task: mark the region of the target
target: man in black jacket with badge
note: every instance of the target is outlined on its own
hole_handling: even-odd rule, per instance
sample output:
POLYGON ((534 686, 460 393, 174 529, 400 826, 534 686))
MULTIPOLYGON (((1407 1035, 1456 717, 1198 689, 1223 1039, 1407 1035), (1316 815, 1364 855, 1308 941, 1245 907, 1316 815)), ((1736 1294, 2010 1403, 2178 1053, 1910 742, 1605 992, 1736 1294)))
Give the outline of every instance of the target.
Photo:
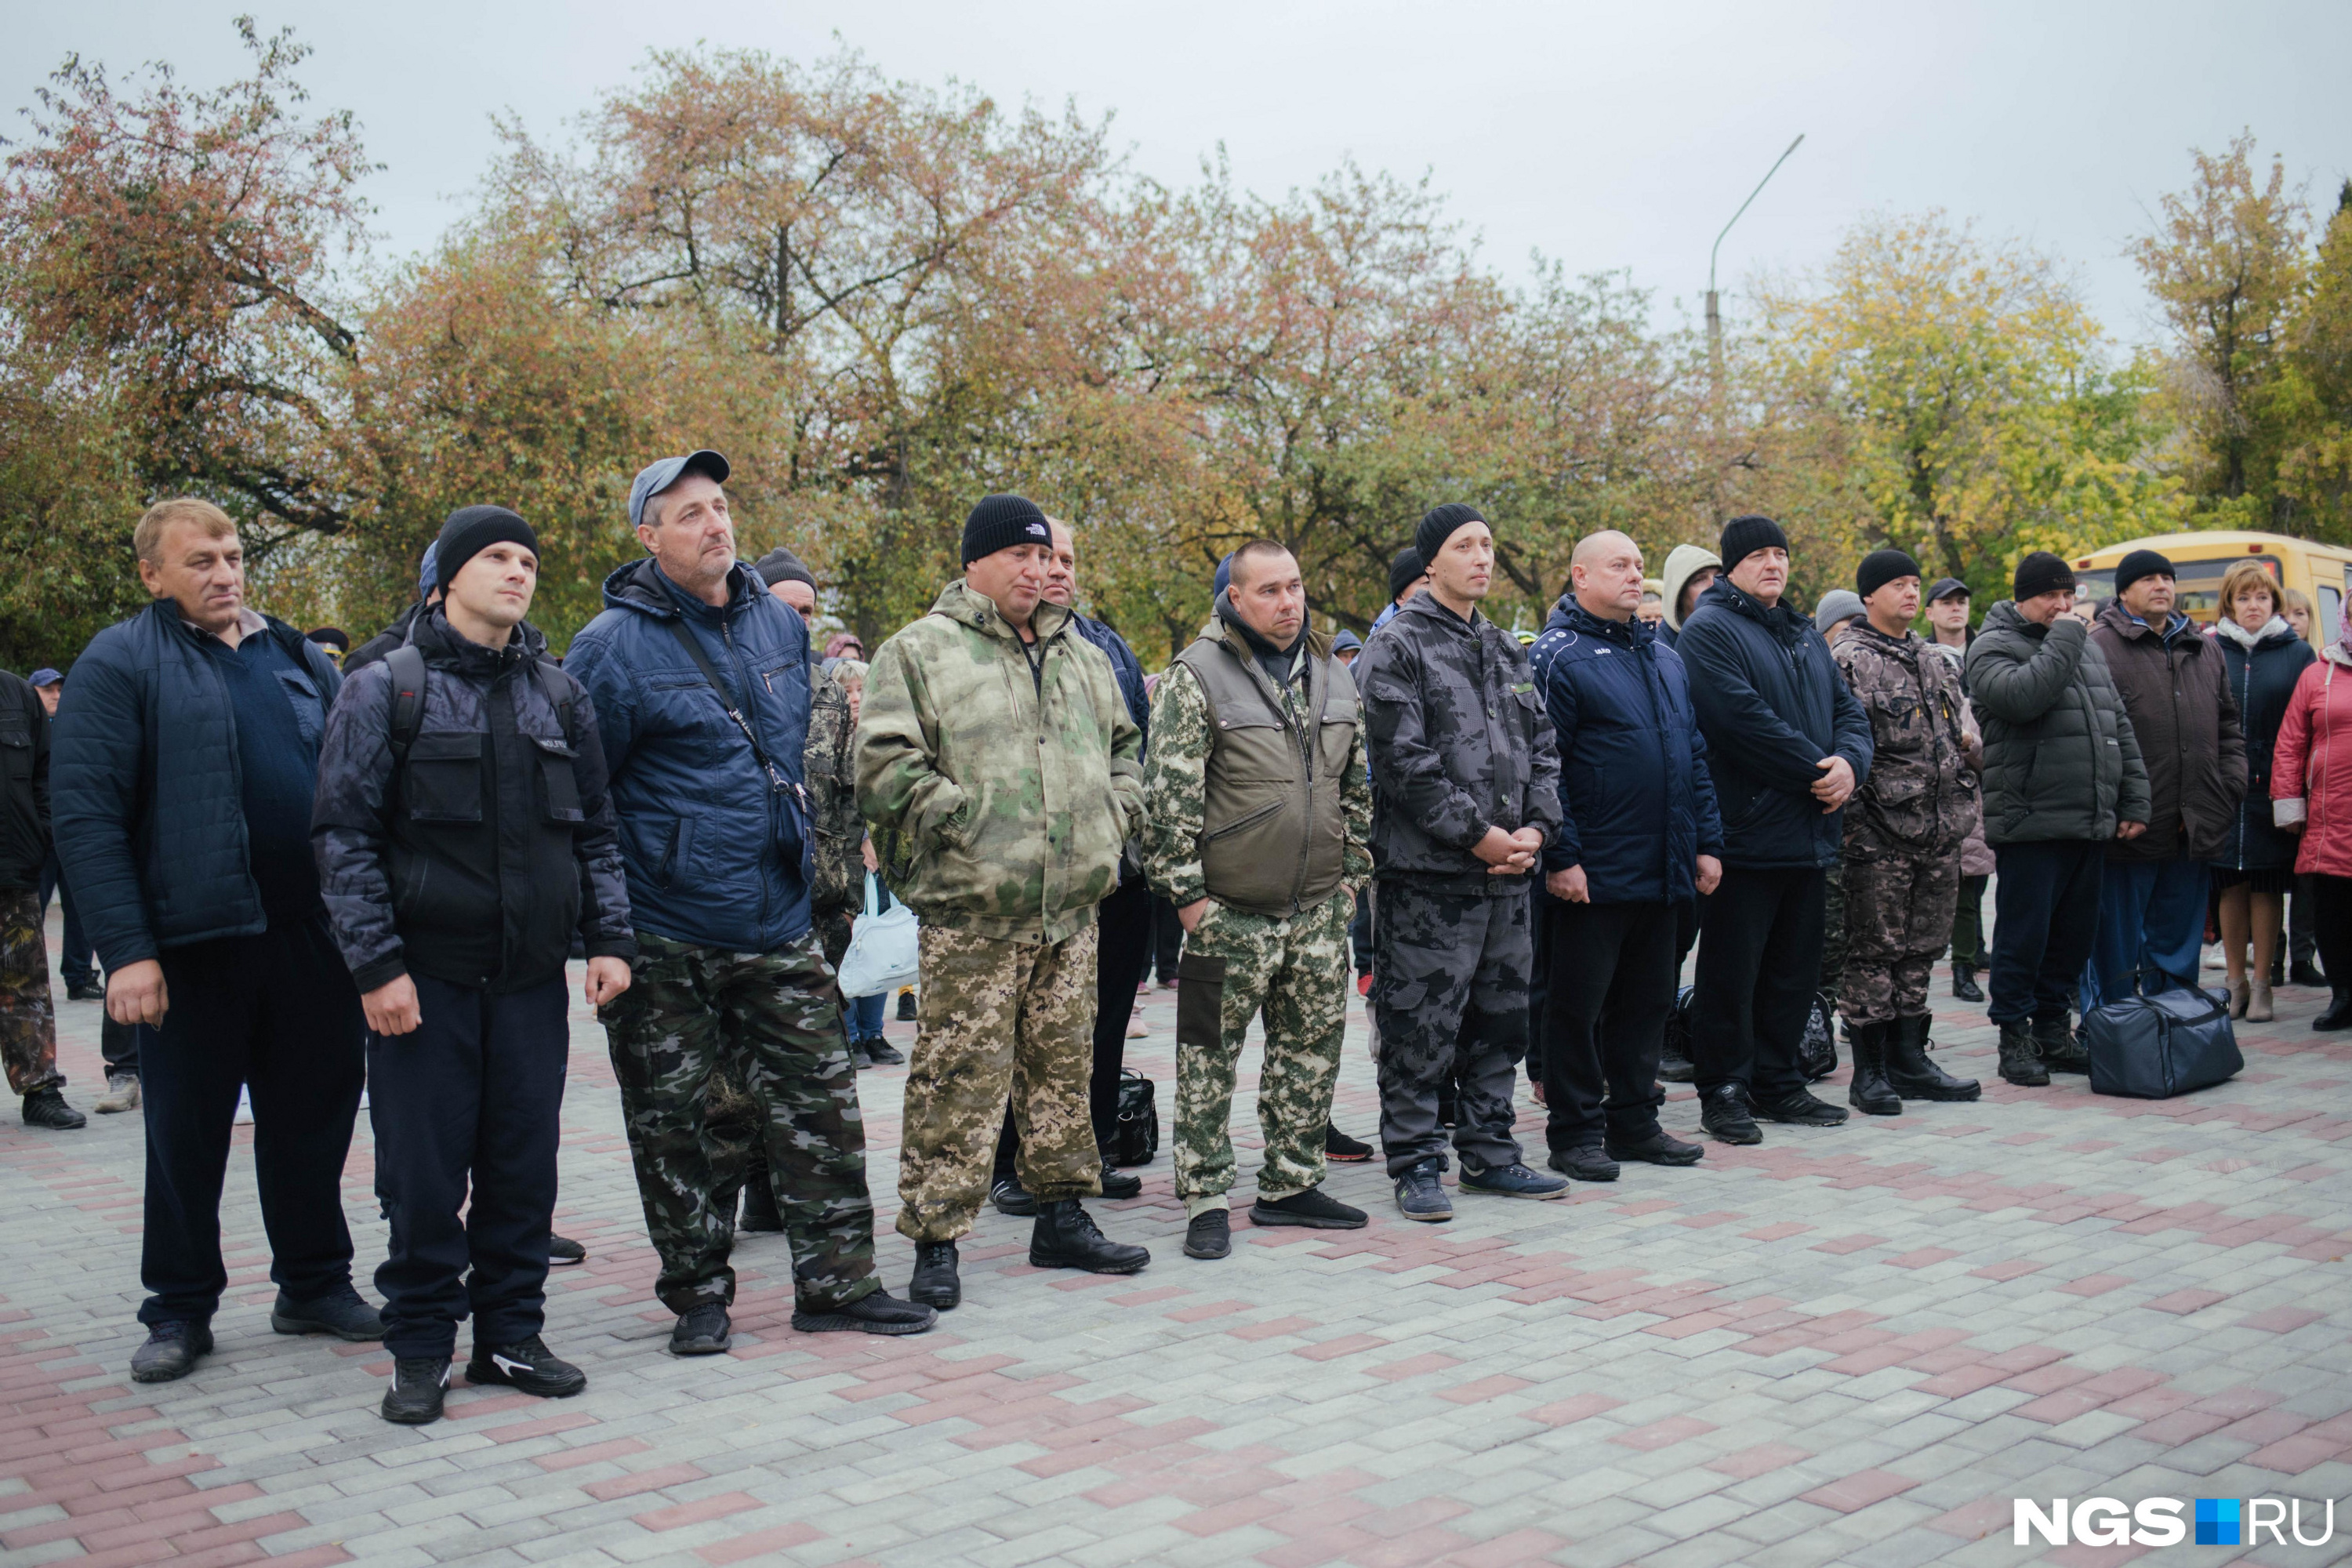
POLYGON ((474 506, 452 513, 436 542, 445 599, 416 620, 407 643, 352 678, 328 721, 313 820, 313 842, 334 932, 365 1007, 378 1191, 390 1221, 388 1257, 377 1274, 394 1375, 381 1409, 395 1424, 425 1424, 439 1417, 459 1321, 476 1320, 469 1379, 560 1398, 585 1388, 584 1373, 551 1354, 541 1337, 568 1039, 562 969, 575 931, 588 953, 587 1002, 599 1005, 628 989, 635 947, 602 747, 587 695, 546 657, 544 638, 524 622, 537 578, 536 538, 522 518, 499 507, 474 506))
POLYGON ((1702 595, 1676 643, 1706 745, 1724 825, 1723 876, 1706 910, 1696 968, 1693 1047, 1705 1130, 1727 1143, 1760 1142, 1754 1116, 1811 1127, 1841 1125, 1848 1113, 1809 1094, 1795 1059, 1821 974, 1828 868, 1837 864, 1843 839, 1843 807, 1868 772, 1874 752, 1870 726, 1811 620, 1781 603, 1790 570, 1787 537, 1774 520, 1751 514, 1732 519, 1722 533, 1723 574, 1702 595))

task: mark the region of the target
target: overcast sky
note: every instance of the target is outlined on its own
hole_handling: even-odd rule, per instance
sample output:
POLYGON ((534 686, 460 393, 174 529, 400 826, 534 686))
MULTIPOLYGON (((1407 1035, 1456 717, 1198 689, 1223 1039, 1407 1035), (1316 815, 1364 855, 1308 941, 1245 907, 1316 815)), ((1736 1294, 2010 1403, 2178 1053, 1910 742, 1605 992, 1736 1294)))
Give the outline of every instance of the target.
MULTIPOLYGON (((1758 268, 1801 269, 1826 258, 1843 227, 1866 210, 1940 207, 2061 258, 2113 333, 2129 341, 2154 331, 2126 246, 2166 192, 2186 183, 2190 146, 2218 149, 2246 127, 2328 206, 2352 163, 2352 3, 2126 4, 1467 4, 1196 0, 1187 6, 869 0, 855 6, 730 0, 665 6, 598 0, 407 0, 383 5, 251 1, 265 29, 290 22, 317 50, 305 73, 317 104, 356 110, 372 155, 387 166, 370 186, 388 251, 424 248, 446 226, 493 152, 488 116, 509 108, 544 137, 630 77, 649 48, 704 41, 810 58, 845 40, 892 77, 930 82, 956 76, 1003 100, 1116 112, 1114 137, 1142 172, 1181 182, 1222 142, 1243 184, 1268 195, 1307 183, 1346 156, 1412 178, 1428 171, 1493 263, 1515 276, 1537 248, 1579 272, 1627 268, 1671 321, 1677 305, 1697 316, 1714 236, 1793 135, 1807 139, 1724 244, 1720 272, 1727 292, 1758 268)), ((178 0, 9 1, 0 89, 19 106, 68 51, 105 61, 119 77, 143 59, 169 58, 191 83, 213 84, 241 68, 228 6, 178 0)))

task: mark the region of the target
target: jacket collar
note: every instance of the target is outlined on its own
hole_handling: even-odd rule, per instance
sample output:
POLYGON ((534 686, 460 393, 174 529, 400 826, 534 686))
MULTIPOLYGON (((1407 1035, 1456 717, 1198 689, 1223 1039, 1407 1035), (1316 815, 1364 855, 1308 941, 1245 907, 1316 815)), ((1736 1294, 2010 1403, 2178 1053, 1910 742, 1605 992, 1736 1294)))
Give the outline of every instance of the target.
MULTIPOLYGON (((957 579, 943 588, 930 611, 994 637, 1019 644, 1019 634, 991 598, 971 588, 966 579, 957 579)), ((1076 617, 1070 609, 1041 599, 1032 614, 1031 626, 1041 645, 1071 626, 1076 617)))
POLYGON ((1637 618, 1622 623, 1591 614, 1571 595, 1563 595, 1556 603, 1547 623, 1546 630, 1565 630, 1601 639, 1636 651, 1646 651, 1659 640, 1655 627, 1637 618))
POLYGON ((2151 626, 2125 608, 2118 596, 2107 600, 2097 614, 2097 620, 2125 638, 2136 640, 2144 637, 2155 637, 2168 649, 2176 645, 2186 645, 2193 653, 2207 640, 2200 635, 2195 635, 2193 626, 2185 616, 2176 612, 2168 625, 2161 628, 2151 626))
POLYGON ((1437 601, 1433 592, 1424 588, 1398 610, 1398 618, 1416 617, 1446 626, 1460 635, 1476 637, 1483 628, 1492 624, 1475 605, 1467 620, 1456 615, 1437 601))
POLYGON ((1727 574, 1719 576, 1701 595, 1699 605, 1715 605, 1757 623, 1778 639, 1791 646, 1801 639, 1804 631, 1810 628, 1810 620, 1790 608, 1784 596, 1780 602, 1769 606, 1735 587, 1727 574))
POLYGON ((1864 638, 1888 654, 1916 662, 1918 653, 1927 646, 1926 640, 1914 631, 1906 630, 1900 637, 1891 637, 1876 629, 1865 616, 1848 635, 1864 638))
POLYGON ((2296 639, 2291 626, 2280 616, 2274 615, 2265 626, 2256 632, 2249 633, 2233 620, 2223 618, 2217 622, 2217 635, 2250 652, 2261 647, 2278 645, 2296 639))
POLYGON ((1324 646, 1319 654, 1313 646, 1318 634, 1303 622, 1299 634, 1286 648, 1277 647, 1251 628, 1232 606, 1227 594, 1220 591, 1214 602, 1218 638, 1250 658, 1287 659, 1293 678, 1307 660, 1321 657, 1328 651, 1329 637, 1322 638, 1324 646))
POLYGON ((526 620, 514 628, 506 646, 493 649, 478 645, 457 633, 439 606, 435 606, 415 621, 408 639, 425 657, 428 665, 450 668, 467 678, 493 680, 509 670, 544 654, 546 644, 544 634, 526 620))
POLYGON ((650 555, 617 567, 604 581, 603 595, 607 606, 627 608, 660 620, 688 616, 709 622, 740 613, 757 595, 767 592, 753 571, 740 560, 729 570, 730 598, 722 610, 711 607, 679 590, 662 572, 650 555))

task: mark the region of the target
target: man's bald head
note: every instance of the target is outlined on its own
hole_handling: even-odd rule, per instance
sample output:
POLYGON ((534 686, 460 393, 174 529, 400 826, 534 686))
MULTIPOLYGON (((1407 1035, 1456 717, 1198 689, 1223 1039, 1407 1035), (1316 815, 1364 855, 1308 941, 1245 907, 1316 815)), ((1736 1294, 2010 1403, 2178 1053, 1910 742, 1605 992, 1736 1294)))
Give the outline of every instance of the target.
POLYGON ((1571 555, 1570 588, 1579 605, 1588 613, 1601 618, 1622 622, 1631 621, 1638 608, 1643 589, 1643 568, 1641 549, 1632 538, 1620 531, 1605 530, 1579 540, 1571 555))

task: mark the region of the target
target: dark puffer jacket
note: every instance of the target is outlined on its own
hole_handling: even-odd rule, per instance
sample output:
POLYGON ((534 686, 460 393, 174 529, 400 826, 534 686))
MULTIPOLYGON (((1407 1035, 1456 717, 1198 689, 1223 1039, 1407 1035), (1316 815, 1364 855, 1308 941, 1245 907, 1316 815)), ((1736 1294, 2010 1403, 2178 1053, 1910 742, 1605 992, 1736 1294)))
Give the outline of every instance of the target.
POLYGON ((1562 596, 1529 652, 1548 707, 1561 763, 1562 824, 1542 858, 1547 872, 1581 865, 1593 903, 1687 902, 1696 899, 1696 856, 1722 854, 1722 827, 1704 740, 1694 712, 1685 667, 1657 629, 1638 621, 1623 624, 1591 616, 1570 596, 1562 596))
MULTIPOLYGON (((260 890, 250 872, 236 733, 230 696, 213 661, 172 601, 159 600, 139 614, 100 633, 74 663, 57 716, 52 758, 53 825, 59 859, 84 927, 106 972, 157 957, 162 948, 262 931, 268 927, 260 890)), ((276 638, 303 675, 284 676, 305 737, 318 736, 341 680, 331 660, 292 626, 268 616, 261 635, 276 638)))
POLYGON ((572 705, 572 739, 536 666, 546 647, 536 629, 520 626, 508 647, 495 651, 465 640, 437 611, 415 623, 410 641, 425 658, 423 705, 403 778, 394 779, 393 668, 381 660, 352 677, 327 721, 311 835, 335 938, 360 991, 369 992, 407 972, 491 992, 518 992, 561 974, 575 932, 590 956, 632 957, 635 952, 594 710, 569 675, 552 677, 572 705))
POLYGON ((1408 877, 1439 890, 1500 896, 1524 892, 1527 877, 1491 875, 1472 850, 1490 828, 1538 827, 1547 846, 1559 826, 1559 763, 1549 718, 1525 651, 1514 637, 1476 613, 1465 621, 1425 592, 1410 600, 1369 642, 1353 672, 1363 701, 1375 801, 1372 847, 1377 877, 1408 877))
POLYGON ((2178 617, 2169 636, 2134 619, 2117 597, 2102 607, 2089 637, 2104 655, 2134 730, 2149 782, 2151 803, 2147 833, 2110 847, 2109 858, 2118 861, 2166 859, 2179 856, 2200 860, 2218 859, 2231 841, 2247 790, 2247 764, 2237 710, 2219 650, 2195 624, 2178 617))
POLYGON ((730 573, 727 605, 716 609, 681 593, 648 558, 614 570, 603 585, 606 608, 570 644, 564 665, 593 699, 607 760, 634 921, 637 931, 688 943, 742 952, 773 952, 810 930, 814 839, 803 775, 812 693, 805 624, 740 562, 730 573), (785 784, 777 789, 709 681, 670 628, 685 625, 760 740, 760 750, 785 784))
POLYGON ((2273 755, 2282 722, 2303 670, 2317 659, 2310 646, 2281 618, 2275 617, 2262 633, 2252 635, 2251 647, 2232 635, 2238 628, 2224 624, 2213 639, 2224 660, 2228 688, 2237 706, 2245 750, 2249 783, 2226 846, 2215 865, 2234 869, 2272 869, 2294 867, 2299 847, 2296 836, 2281 831, 2273 823, 2271 798, 2273 755))
POLYGON ((1868 779, 1874 755, 1870 725, 1811 619, 1782 604, 1768 608, 1720 577, 1701 595, 1675 647, 1688 670, 1693 701, 1706 739, 1723 820, 1726 864, 1761 869, 1829 867, 1838 862, 1845 812, 1824 812, 1810 788, 1822 778, 1821 761, 1836 755, 1849 762, 1858 788, 1868 779))
POLYGON ((11 672, 0 671, 0 890, 37 890, 50 845, 50 726, 42 700, 27 681, 11 672))
POLYGON ((2147 821, 2150 786, 2137 741, 2104 657, 2080 621, 2063 615, 2046 627, 2028 620, 2010 600, 1991 606, 1966 658, 1969 690, 1984 734, 1984 832, 1990 845, 2049 841, 2106 841, 2114 838, 2120 821, 2147 821))
POLYGON ((368 666, 380 660, 394 648, 405 644, 417 623, 428 611, 422 599, 406 605, 384 630, 352 649, 343 661, 343 675, 347 680, 368 666))

